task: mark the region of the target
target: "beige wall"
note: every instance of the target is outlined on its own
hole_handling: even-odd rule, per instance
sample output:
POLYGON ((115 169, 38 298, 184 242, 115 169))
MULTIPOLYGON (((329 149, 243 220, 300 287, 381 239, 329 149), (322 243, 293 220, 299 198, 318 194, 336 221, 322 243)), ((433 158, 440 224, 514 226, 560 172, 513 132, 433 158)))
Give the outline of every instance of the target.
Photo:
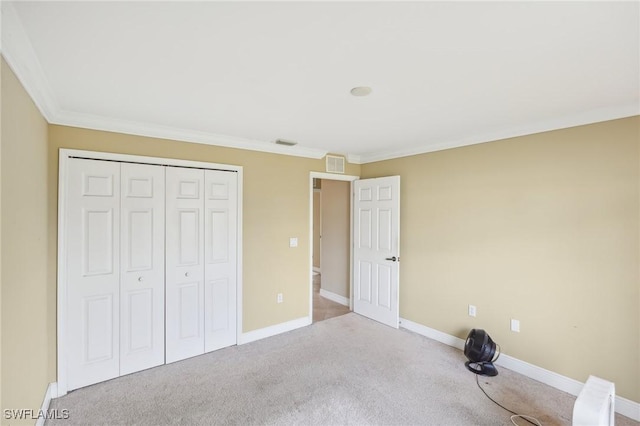
MULTIPOLYGON (((57 192, 58 148, 69 148, 213 162, 244 166, 243 231, 244 280, 243 285, 243 328, 245 332, 308 316, 309 310, 309 256, 310 250, 309 231, 309 171, 324 171, 325 161, 218 147, 52 125, 49 129, 49 220, 51 236, 50 241, 50 262, 55 265, 56 248, 55 243, 57 200, 53 194, 57 192), (300 242, 298 248, 289 248, 289 237, 297 237, 300 242), (276 304, 277 293, 283 293, 284 303, 276 304)), ((346 173, 359 175, 360 166, 348 165, 346 173)), ((48 302, 55 307, 55 296, 48 302)))
POLYGON ((401 202, 401 254, 400 313, 402 317, 464 339, 470 328, 485 328, 506 354, 581 381, 593 374, 615 382, 618 395, 640 402, 640 234, 639 117, 629 118, 364 165, 361 172, 364 178, 398 174, 402 177, 401 202), (514 333, 509 330, 510 318, 520 319, 522 332, 514 333), (477 305, 477 318, 467 316, 467 304, 477 305))
POLYGON ((325 290, 344 297, 349 298, 350 256, 350 182, 322 179, 321 206, 322 227, 321 250, 321 288, 325 290))
MULTIPOLYGON (((1 167, 1 262, 2 304, 1 339, 2 343, 1 366, 2 409, 39 409, 49 383, 55 380, 55 371, 50 370, 47 350, 51 336, 47 327, 48 303, 51 283, 47 281, 47 124, 7 64, 2 59, 2 100, 1 167)), ((4 414, 2 410, 2 423, 9 423, 4 414)))
POLYGON ((321 246, 320 241, 321 243, 321 225, 320 221, 321 201, 321 190, 314 190, 313 197, 313 258, 312 262, 314 268, 320 268, 321 264, 320 248, 321 246))

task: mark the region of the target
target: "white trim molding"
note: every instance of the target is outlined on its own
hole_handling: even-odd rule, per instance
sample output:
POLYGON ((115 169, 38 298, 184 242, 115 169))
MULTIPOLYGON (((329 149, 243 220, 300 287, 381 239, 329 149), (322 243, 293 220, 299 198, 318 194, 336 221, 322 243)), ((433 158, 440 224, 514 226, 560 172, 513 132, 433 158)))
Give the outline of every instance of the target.
POLYGON ((460 139, 454 139, 422 144, 413 148, 365 153, 360 155, 347 155, 348 161, 354 164, 364 164, 416 155, 496 141, 574 127, 612 120, 632 117, 640 114, 640 107, 636 103, 614 107, 597 109, 565 116, 555 119, 548 120, 523 126, 510 128, 460 139))
MULTIPOLYGON (((500 366, 508 369, 575 396, 577 396, 585 384, 579 381, 542 368, 502 353, 495 363, 500 366)), ((459 338, 411 321, 403 318, 400 318, 400 327, 461 350, 463 350, 465 341, 459 338)), ((615 405, 615 411, 620 414, 640 422, 640 403, 618 396, 616 396, 615 405)))
POLYGON ((57 392, 57 383, 53 382, 48 385, 43 400, 37 419, 35 423, 36 426, 44 426, 46 420, 50 414, 55 416, 59 413, 49 413, 49 409, 50 403, 52 399, 58 397, 57 392))
POLYGON ((302 317, 297 319, 259 329, 243 333, 238 339, 238 345, 246 344, 255 341, 270 337, 310 325, 312 322, 310 317, 302 317))
POLYGON ((137 122, 108 117, 61 110, 58 110, 49 121, 50 123, 81 128, 128 134, 155 138, 190 142, 208 145, 240 149, 308 158, 321 159, 326 155, 327 151, 318 149, 307 148, 300 146, 289 147, 276 144, 272 142, 199 131, 176 127, 172 127, 154 123, 137 122))
MULTIPOLYGON (((89 114, 61 109, 32 44, 16 11, 9 1, 2 1, 2 54, 44 117, 49 123, 76 127, 197 143, 309 158, 320 159, 327 155, 328 151, 321 149, 298 146, 288 147, 277 145, 272 141, 258 140, 165 126, 160 123, 151 123, 123 120, 119 118, 89 114)), ((417 147, 364 153, 344 153, 348 162, 354 164, 363 164, 493 141, 628 117, 640 115, 640 109, 636 103, 583 111, 522 126, 508 128, 469 137, 454 137, 449 140, 427 141, 417 147)))
MULTIPOLYGON (((311 242, 309 245, 309 318, 313 318, 313 274, 314 270, 313 261, 313 213, 314 191, 313 183, 314 179, 320 179, 344 181, 351 182, 350 194, 353 194, 353 182, 361 178, 359 176, 351 175, 345 175, 311 171, 309 177, 309 241, 311 242)), ((346 300, 352 300, 353 286, 353 208, 353 201, 351 198, 349 207, 350 213, 350 238, 352 242, 350 247, 349 260, 349 283, 350 299, 346 300)), ((354 306, 349 306, 352 311, 354 306)))
POLYGON ((47 79, 33 47, 11 2, 3 0, 0 4, 2 19, 2 32, 1 37, 2 55, 45 119, 49 122, 55 117, 59 108, 47 79))
POLYGON ((2 1, 0 6, 2 19, 2 55, 36 105, 47 122, 53 124, 149 137, 182 141, 233 148, 308 158, 320 159, 326 156, 327 150, 301 147, 303 146, 286 147, 267 141, 218 134, 162 125, 163 124, 123 120, 117 118, 71 111, 62 109, 55 98, 54 93, 34 49, 15 9, 9 1, 2 1))
POLYGON ((349 307, 350 305, 350 299, 346 297, 337 294, 321 288, 319 294, 320 292, 320 296, 345 306, 349 307))
POLYGON ((131 121, 110 117, 65 110, 60 107, 45 73, 19 17, 11 2, 2 1, 0 6, 2 19, 2 55, 36 105, 47 122, 53 124, 164 139, 183 141, 202 144, 317 159, 327 156, 327 150, 301 147, 303 146, 286 147, 267 141, 218 134, 162 125, 163 124, 131 121))
POLYGON ((359 179, 359 176, 351 175, 337 174, 322 172, 318 172, 310 171, 311 187, 313 191, 313 178, 319 179, 334 180, 343 181, 347 181, 351 182, 359 179))

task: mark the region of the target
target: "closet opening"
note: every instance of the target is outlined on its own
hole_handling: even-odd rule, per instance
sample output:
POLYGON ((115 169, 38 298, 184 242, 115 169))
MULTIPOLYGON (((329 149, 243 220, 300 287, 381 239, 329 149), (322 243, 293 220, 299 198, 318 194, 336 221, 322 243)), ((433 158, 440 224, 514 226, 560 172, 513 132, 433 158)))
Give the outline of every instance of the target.
POLYGON ((242 167, 194 161, 61 149, 59 161, 58 228, 58 397, 74 389, 159 365, 187 358, 236 344, 242 329, 242 167))

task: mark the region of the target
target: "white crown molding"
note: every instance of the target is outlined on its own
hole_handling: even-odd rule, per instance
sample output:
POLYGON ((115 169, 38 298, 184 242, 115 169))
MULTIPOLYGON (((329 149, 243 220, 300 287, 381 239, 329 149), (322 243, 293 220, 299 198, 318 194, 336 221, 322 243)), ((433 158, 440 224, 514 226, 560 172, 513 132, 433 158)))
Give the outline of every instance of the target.
POLYGON ((2 24, 1 44, 2 48, 2 55, 36 105, 45 119, 49 122, 55 116, 58 106, 42 68, 29 39, 11 2, 3 1, 0 4, 2 24))
POLYGON ((59 106, 33 47, 11 2, 1 1, 2 43, 2 55, 36 105, 47 122, 54 124, 159 138, 271 153, 317 159, 321 159, 328 153, 324 150, 305 148, 300 146, 286 147, 265 141, 216 134, 149 123, 143 123, 63 110, 59 106))
POLYGON ((149 123, 142 123, 88 114, 66 111, 58 111, 49 122, 55 124, 89 129, 123 133, 141 136, 182 141, 210 145, 293 156, 317 159, 323 158, 327 153, 326 151, 298 146, 287 147, 268 142, 244 138, 216 134, 149 123))
POLYGON ((353 154, 346 154, 346 158, 348 163, 355 164, 362 164, 362 162, 361 155, 353 154))
MULTIPOLYGON (((62 110, 58 104, 31 43, 11 2, 1 1, 2 38, 1 53, 44 117, 49 123, 91 129, 132 134, 142 136, 184 141, 203 144, 316 159, 322 158, 328 153, 324 150, 300 147, 284 147, 270 142, 165 126, 159 124, 135 122, 62 110)), ((444 141, 406 149, 381 151, 362 154, 346 154, 347 161, 352 164, 364 164, 455 148, 583 125, 640 115, 640 104, 632 104, 617 107, 597 109, 546 121, 457 140, 444 141)))
POLYGON ((640 104, 629 104, 624 106, 603 108, 587 111, 556 119, 544 121, 528 125, 480 135, 460 140, 453 140, 406 149, 369 153, 358 156, 358 162, 353 155, 354 164, 364 164, 421 154, 455 148, 529 135, 579 126, 640 115, 640 104))

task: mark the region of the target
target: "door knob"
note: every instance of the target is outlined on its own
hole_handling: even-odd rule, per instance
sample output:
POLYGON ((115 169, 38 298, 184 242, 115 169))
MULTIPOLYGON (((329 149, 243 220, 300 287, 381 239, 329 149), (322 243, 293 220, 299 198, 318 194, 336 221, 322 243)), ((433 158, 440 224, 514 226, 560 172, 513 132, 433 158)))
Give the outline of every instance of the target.
POLYGON ((185 274, 185 277, 189 277, 190 275, 190 273, 189 272, 185 272, 184 276, 185 274))
POLYGON ((139 282, 143 282, 144 280, 144 279, 141 275, 138 279, 139 282))
POLYGON ((395 256, 392 257, 384 259, 387 260, 395 262, 399 260, 400 259, 395 256))

